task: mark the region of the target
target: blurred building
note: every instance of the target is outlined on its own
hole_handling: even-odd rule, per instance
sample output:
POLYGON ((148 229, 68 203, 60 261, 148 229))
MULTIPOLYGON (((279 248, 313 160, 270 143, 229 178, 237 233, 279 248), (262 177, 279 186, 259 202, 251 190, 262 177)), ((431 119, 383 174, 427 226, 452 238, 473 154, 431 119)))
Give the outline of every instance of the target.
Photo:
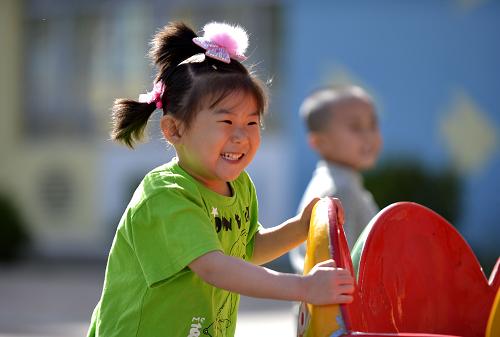
MULTIPOLYGON (((146 56, 149 41, 156 29, 171 20, 184 20, 200 29, 209 21, 230 19, 246 27, 252 35, 249 53, 252 60, 268 60, 256 66, 256 71, 271 70, 276 59, 279 19, 278 6, 272 2, 258 3, 223 1, 212 3, 149 1, 67 1, 9 0, 1 2, 2 36, 1 75, 2 101, 1 145, 3 157, 0 191, 10 197, 21 210, 33 239, 33 252, 44 256, 101 257, 106 255, 118 221, 134 189, 147 171, 169 160, 175 154, 162 139, 158 128, 159 114, 152 117, 149 142, 132 151, 110 142, 108 134, 110 125, 110 108, 114 99, 120 97, 135 98, 151 89, 154 73, 146 56)), ((268 222, 278 222, 276 215, 286 213, 287 203, 271 182, 285 184, 287 177, 278 171, 270 172, 257 166, 253 169, 266 197, 274 201, 273 211, 262 211, 268 222)), ((276 136, 280 131, 271 115, 267 128, 268 144, 259 155, 261 162, 276 163, 286 159, 277 150, 285 138, 276 136)), ((268 72, 261 77, 270 77, 268 72)))
POLYGON ((415 158, 430 170, 451 167, 458 172, 463 183, 462 210, 457 225, 473 247, 499 254, 500 182, 499 126, 500 122, 500 43, 500 3, 492 0, 461 0, 406 2, 362 0, 355 4, 339 1, 159 1, 109 1, 3 0, 0 6, 1 66, 0 87, 1 106, 0 145, 3 161, 0 171, 0 192, 9 195, 21 209, 34 239, 34 253, 51 256, 105 257, 117 223, 133 189, 148 170, 170 159, 174 154, 161 139, 154 117, 151 124, 150 142, 130 151, 108 141, 109 110, 115 97, 133 97, 150 90, 153 74, 146 56, 150 37, 156 29, 170 20, 184 20, 201 29, 204 23, 215 20, 239 23, 250 32, 249 61, 264 80, 271 79, 271 106, 261 149, 249 170, 257 186, 262 222, 267 226, 275 225, 293 214, 317 159, 307 146, 303 128, 296 112, 302 100, 316 86, 347 82, 361 85, 374 95, 379 110, 385 145, 382 158, 415 158))

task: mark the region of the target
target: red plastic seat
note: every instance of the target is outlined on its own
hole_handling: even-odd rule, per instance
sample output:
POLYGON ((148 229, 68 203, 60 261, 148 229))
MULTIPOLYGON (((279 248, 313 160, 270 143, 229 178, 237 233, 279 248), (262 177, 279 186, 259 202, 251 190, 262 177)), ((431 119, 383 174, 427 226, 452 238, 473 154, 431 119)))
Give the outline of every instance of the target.
MULTIPOLYGON (((455 228, 439 215, 424 206, 408 202, 402 202, 386 207, 371 221, 366 231, 364 244, 361 245, 357 285, 353 304, 341 305, 341 309, 346 331, 342 336, 422 336, 451 335, 467 337, 484 337, 487 322, 500 281, 500 276, 496 267, 488 282, 479 263, 471 249, 455 228)), ((329 202, 330 241, 331 253, 339 266, 353 271, 352 262, 342 226, 337 219, 333 202, 323 199, 319 202, 329 202)))

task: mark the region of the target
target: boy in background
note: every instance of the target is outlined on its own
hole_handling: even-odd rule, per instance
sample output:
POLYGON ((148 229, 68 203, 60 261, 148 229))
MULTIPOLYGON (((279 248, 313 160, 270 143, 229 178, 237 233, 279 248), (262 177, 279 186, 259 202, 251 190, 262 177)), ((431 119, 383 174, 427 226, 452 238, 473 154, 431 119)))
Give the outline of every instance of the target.
MULTIPOLYGON (((321 157, 299 205, 300 212, 312 198, 319 197, 332 196, 340 199, 344 208, 345 216, 345 222, 344 227, 348 243, 351 250, 360 234, 378 210, 371 194, 364 188, 361 172, 372 168, 375 164, 381 148, 382 141, 373 99, 361 88, 356 86, 345 86, 347 87, 323 88, 315 91, 305 99, 300 109, 300 114, 307 128, 309 146, 321 157)), ((305 253, 305 243, 290 252, 291 265, 297 272, 302 273, 305 253)))

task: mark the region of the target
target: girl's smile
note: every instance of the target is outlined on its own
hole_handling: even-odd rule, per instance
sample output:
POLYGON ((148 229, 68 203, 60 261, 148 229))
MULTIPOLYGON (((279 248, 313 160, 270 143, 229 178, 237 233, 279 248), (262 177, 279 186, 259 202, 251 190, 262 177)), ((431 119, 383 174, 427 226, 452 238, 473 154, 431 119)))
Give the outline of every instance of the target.
POLYGON ((240 159, 244 156, 243 154, 229 153, 224 153, 220 155, 225 159, 231 161, 235 161, 240 159))

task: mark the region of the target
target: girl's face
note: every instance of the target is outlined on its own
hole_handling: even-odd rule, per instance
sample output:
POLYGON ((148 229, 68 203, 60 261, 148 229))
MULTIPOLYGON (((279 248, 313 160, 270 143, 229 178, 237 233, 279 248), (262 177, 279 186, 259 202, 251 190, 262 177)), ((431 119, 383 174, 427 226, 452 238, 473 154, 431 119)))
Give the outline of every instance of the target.
POLYGON ((374 166, 378 157, 381 147, 382 141, 374 108, 372 104, 364 100, 355 99, 347 101, 340 104, 330 111, 331 116, 323 131, 317 132, 314 136, 315 147, 322 156, 329 161, 338 163, 356 170, 361 171, 368 169, 374 166))
POLYGON ((252 95, 240 92, 236 92, 226 97, 214 106, 203 110, 198 113, 188 129, 181 130, 178 143, 174 144, 176 148, 180 166, 192 176, 209 188, 223 195, 230 195, 231 192, 227 183, 236 179, 252 160, 260 144, 260 117, 255 99, 252 95))

